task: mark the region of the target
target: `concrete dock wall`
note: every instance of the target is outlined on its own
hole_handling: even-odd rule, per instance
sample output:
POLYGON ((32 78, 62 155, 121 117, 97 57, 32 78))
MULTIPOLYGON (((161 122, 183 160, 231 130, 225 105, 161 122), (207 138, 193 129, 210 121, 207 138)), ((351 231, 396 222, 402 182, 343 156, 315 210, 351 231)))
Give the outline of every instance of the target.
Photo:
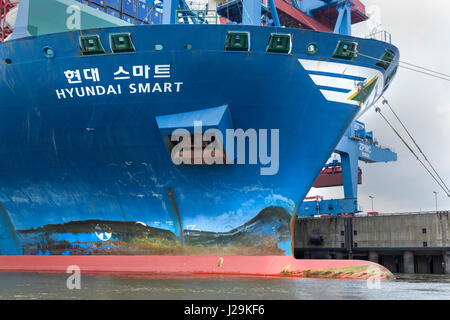
POLYGON ((416 273, 450 273, 450 263, 449 259, 450 245, 450 212, 437 212, 439 213, 345 217, 297 218, 294 230, 294 240, 295 254, 297 258, 333 259, 364 259, 383 264, 393 272, 416 273))
POLYGON ((359 217, 353 218, 353 230, 358 233, 354 237, 354 241, 358 247, 369 248, 413 248, 426 247, 441 248, 450 246, 449 231, 450 227, 450 215, 441 213, 439 214, 425 214, 389 216, 359 217))

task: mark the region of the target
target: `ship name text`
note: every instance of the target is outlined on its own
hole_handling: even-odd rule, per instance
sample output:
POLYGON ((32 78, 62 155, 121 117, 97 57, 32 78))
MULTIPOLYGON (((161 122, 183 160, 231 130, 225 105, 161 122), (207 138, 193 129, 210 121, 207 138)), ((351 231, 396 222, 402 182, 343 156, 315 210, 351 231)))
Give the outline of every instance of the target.
POLYGON ((70 70, 64 71, 64 75, 69 86, 55 90, 56 96, 59 100, 97 96, 120 95, 124 93, 131 94, 147 94, 170 93, 178 93, 182 91, 183 82, 177 81, 171 81, 171 65, 156 65, 152 66, 146 65, 135 65, 126 69, 124 66, 119 66, 116 72, 110 74, 106 77, 108 84, 102 84, 99 68, 90 68, 70 70), (122 81, 127 81, 126 85, 122 81))

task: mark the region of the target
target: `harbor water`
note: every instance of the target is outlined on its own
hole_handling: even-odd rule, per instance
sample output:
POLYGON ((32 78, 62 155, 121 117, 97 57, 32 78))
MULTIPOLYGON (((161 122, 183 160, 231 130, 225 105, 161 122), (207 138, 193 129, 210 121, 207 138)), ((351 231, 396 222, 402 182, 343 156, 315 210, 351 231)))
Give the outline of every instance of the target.
POLYGON ((81 274, 80 289, 68 289, 67 284, 70 274, 42 273, 0 273, 0 300, 103 300, 107 299, 160 300, 245 300, 249 299, 262 300, 426 300, 450 300, 450 275, 442 275, 396 274, 396 280, 387 282, 373 283, 356 280, 335 280, 280 278, 212 276, 174 276, 152 275, 96 274, 81 274))

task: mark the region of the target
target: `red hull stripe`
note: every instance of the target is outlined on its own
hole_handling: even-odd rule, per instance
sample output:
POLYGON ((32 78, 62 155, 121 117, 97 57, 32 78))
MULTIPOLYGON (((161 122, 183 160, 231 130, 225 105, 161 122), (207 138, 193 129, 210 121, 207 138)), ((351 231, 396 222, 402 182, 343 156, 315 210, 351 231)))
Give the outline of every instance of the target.
POLYGON ((66 272, 68 266, 75 265, 80 267, 81 271, 93 273, 104 272, 139 273, 158 274, 207 274, 265 276, 284 276, 303 277, 310 276, 325 277, 359 279, 376 278, 383 279, 392 279, 392 275, 386 268, 371 262, 359 260, 299 260, 286 256, 150 256, 23 256, 8 255, 10 256, 0 256, 0 272, 66 272), (372 275, 375 269, 375 276, 372 275))

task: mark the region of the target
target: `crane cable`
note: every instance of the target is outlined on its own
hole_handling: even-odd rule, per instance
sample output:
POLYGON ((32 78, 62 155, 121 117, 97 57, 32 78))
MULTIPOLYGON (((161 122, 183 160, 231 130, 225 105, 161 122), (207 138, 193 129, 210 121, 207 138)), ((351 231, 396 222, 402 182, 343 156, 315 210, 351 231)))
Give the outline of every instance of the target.
POLYGON ((445 187, 447 191, 448 192, 445 193, 450 194, 450 190, 446 184, 436 170, 429 160, 416 141, 412 136, 410 132, 406 127, 392 107, 384 96, 382 96, 383 100, 383 104, 386 104, 402 126, 419 151, 422 155, 425 160, 429 165, 440 181, 445 187))
POLYGON ((375 110, 375 111, 380 114, 385 121, 396 134, 403 143, 416 158, 441 188, 447 195, 449 197, 450 197, 450 193, 449 192, 439 181, 427 167, 424 163, 418 156, 405 140, 403 138, 400 134, 392 125, 382 113, 380 108, 378 106, 375 110))
MULTIPOLYGON (((391 111, 395 116, 426 161, 435 173, 435 176, 403 138, 382 113, 380 108, 378 107, 375 109, 382 117, 391 128, 410 151, 422 165, 441 188, 449 198, 450 196, 450 190, 441 177, 437 172, 422 150, 412 136, 398 116, 385 98, 383 96, 383 104, 387 104, 391 111)), ((443 80, 450 81, 450 75, 439 72, 423 67, 413 64, 398 60, 397 62, 393 61, 389 61, 382 59, 376 58, 362 53, 358 51, 347 50, 358 55, 374 60, 384 62, 406 69, 426 75, 434 77, 443 80), (399 64, 401 63, 408 65, 409 67, 399 64), (418 68, 416 69, 410 67, 412 67, 418 68)))
POLYGON ((403 61, 399 61, 399 63, 401 63, 417 68, 422 69, 426 71, 438 74, 448 78, 450 78, 450 75, 449 75, 439 72, 423 67, 413 64, 403 61))
POLYGON ((346 49, 348 50, 346 51, 377 61, 385 62, 389 64, 392 64, 401 68, 416 72, 433 77, 450 82, 450 75, 449 75, 428 69, 420 66, 405 62, 399 60, 398 62, 385 60, 367 55, 362 53, 359 51, 354 51, 346 49), (399 63, 403 63, 407 65, 416 67, 416 68, 421 69, 423 70, 418 70, 413 68, 401 65, 399 63))

